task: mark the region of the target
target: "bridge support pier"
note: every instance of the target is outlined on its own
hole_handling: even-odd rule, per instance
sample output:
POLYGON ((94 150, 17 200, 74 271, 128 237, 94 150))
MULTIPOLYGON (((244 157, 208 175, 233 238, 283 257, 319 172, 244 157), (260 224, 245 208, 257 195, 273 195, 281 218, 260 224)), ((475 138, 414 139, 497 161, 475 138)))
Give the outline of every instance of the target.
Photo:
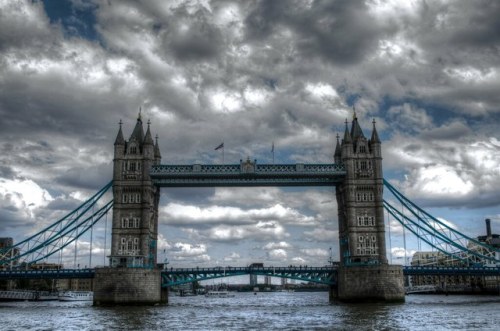
POLYGON ((168 304, 168 289, 161 287, 161 271, 158 269, 136 268, 96 268, 95 272, 94 287, 94 306, 117 305, 143 305, 168 304))
POLYGON ((330 289, 330 299, 346 302, 380 301, 391 302, 404 302, 405 298, 403 270, 402 266, 381 264, 383 265, 363 266, 341 266, 338 270, 337 286, 330 289))

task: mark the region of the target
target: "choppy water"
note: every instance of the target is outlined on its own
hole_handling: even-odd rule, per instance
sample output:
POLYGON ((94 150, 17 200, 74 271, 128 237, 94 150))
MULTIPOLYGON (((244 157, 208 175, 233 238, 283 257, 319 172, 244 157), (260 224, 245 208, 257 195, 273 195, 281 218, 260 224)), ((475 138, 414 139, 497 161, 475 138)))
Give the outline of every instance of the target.
POLYGON ((172 295, 169 306, 143 307, 114 307, 110 308, 94 307, 88 302, 0 302, 0 330, 173 330, 366 330, 500 330, 500 296, 458 296, 412 295, 406 297, 406 302, 402 304, 329 304, 327 293, 276 293, 237 293, 235 298, 176 297, 172 295))

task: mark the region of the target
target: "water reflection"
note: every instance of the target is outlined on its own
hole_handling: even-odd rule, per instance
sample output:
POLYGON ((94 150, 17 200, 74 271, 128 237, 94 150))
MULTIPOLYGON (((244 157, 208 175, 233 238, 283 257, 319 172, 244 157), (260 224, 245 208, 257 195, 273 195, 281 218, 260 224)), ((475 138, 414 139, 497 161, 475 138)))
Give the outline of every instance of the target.
POLYGON ((498 311, 500 307, 500 297, 474 296, 408 296, 404 304, 329 304, 327 293, 284 293, 261 293, 255 296, 251 293, 239 293, 233 298, 177 297, 171 297, 169 306, 141 307, 94 307, 87 303, 82 304, 54 302, 38 303, 34 302, 0 303, 0 318, 3 330, 189 330, 377 330, 447 330, 456 329, 479 330, 496 330, 500 322, 498 311))

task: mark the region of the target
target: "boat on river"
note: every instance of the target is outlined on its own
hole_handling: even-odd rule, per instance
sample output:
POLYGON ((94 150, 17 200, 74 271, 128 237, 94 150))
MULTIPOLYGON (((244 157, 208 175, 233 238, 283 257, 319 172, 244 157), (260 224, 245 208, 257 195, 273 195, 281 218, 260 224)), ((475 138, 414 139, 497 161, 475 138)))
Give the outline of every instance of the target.
POLYGON ((417 286, 405 287, 405 294, 425 294, 436 293, 437 291, 436 286, 430 285, 421 285, 417 286))
POLYGON ((6 291, 0 291, 0 301, 41 301, 58 300, 58 296, 57 292, 42 291, 28 290, 8 290, 6 291))
POLYGON ((89 291, 66 291, 59 294, 58 299, 60 301, 93 301, 93 292, 89 291))
POLYGON ((235 295, 235 293, 230 291, 224 290, 211 290, 205 293, 205 297, 214 298, 221 298, 234 297, 235 295))

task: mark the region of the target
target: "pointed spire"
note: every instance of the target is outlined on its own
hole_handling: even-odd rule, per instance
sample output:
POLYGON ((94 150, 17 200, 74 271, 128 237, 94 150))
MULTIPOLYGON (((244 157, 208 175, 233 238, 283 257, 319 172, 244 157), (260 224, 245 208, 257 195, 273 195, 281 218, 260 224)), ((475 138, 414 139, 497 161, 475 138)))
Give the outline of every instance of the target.
POLYGON ((346 143, 352 143, 352 139, 348 129, 348 123, 346 118, 345 123, 345 130, 343 142, 346 143))
POLYGON ((154 152, 155 158, 161 158, 161 155, 158 142, 158 135, 155 136, 155 141, 154 152))
POLYGON ((122 121, 120 118, 119 125, 119 130, 116 138, 115 141, 114 145, 125 145, 125 142, 122 131, 122 121))
POLYGON ((144 144, 154 145, 154 140, 153 142, 152 136, 150 130, 150 120, 148 120, 147 125, 147 131, 144 138, 144 144))
POLYGON ((353 107, 353 119, 351 129, 351 136, 353 141, 355 141, 360 137, 364 137, 364 135, 360 126, 358 122, 357 115, 354 106, 353 107))
POLYGON ((142 144, 144 135, 144 133, 142 124, 141 113, 140 111, 139 113, 136 124, 132 133, 130 137, 129 142, 132 142, 134 139, 137 143, 142 144))
POLYGON ((373 129, 371 139, 371 143, 378 143, 380 144, 381 142, 379 138, 378 133, 376 129, 376 122, 374 118, 373 120, 373 129))
POLYGON ((339 139, 340 139, 339 134, 337 133, 336 137, 337 143, 336 141, 336 146, 335 150, 334 157, 340 156, 341 154, 341 147, 339 139))

